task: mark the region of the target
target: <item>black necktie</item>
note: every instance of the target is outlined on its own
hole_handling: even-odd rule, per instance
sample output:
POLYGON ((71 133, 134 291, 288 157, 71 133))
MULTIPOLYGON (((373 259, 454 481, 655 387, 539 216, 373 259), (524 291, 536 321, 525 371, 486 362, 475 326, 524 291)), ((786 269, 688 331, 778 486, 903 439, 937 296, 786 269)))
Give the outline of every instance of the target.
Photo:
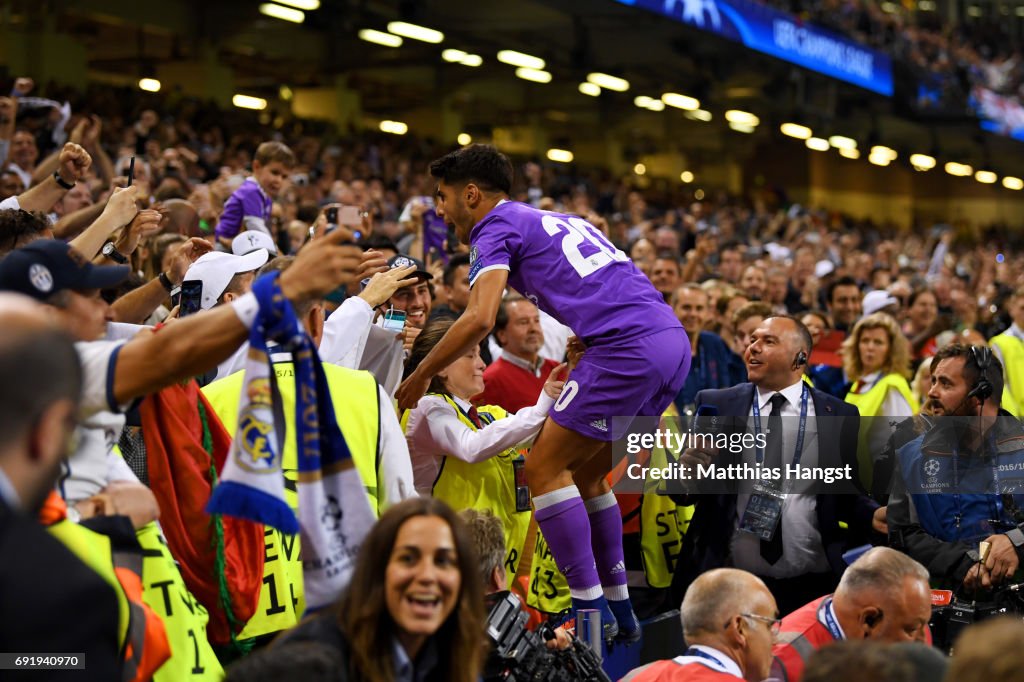
MULTIPOLYGON (((765 466, 780 468, 784 465, 783 460, 783 425, 781 412, 787 400, 782 394, 776 393, 770 398, 771 413, 768 419, 768 436, 765 451, 765 466)), ((783 556, 782 525, 781 513, 777 527, 771 540, 767 541, 762 539, 760 543, 760 551, 762 558, 770 564, 774 565, 783 556)))

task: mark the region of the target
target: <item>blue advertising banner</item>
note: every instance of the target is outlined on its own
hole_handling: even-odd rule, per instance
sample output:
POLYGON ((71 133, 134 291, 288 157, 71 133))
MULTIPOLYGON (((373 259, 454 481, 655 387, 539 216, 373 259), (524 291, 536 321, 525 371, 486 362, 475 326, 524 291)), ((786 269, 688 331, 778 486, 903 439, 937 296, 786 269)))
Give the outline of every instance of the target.
POLYGON ((836 79, 842 80, 883 95, 893 96, 893 82, 891 62, 888 55, 866 47, 825 29, 801 22, 791 15, 748 0, 615 0, 623 5, 639 7, 740 43, 750 48, 836 79))

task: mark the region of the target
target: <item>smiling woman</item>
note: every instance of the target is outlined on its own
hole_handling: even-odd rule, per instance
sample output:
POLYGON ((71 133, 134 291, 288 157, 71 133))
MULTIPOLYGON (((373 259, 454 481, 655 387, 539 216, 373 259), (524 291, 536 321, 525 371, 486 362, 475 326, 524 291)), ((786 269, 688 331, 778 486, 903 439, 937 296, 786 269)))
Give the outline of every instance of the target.
POLYGON ((380 682, 399 680, 471 682, 479 678, 484 654, 483 594, 475 556, 463 523, 444 502, 429 498, 414 498, 395 505, 383 515, 364 541, 350 585, 335 608, 308 619, 280 639, 274 646, 287 647, 297 642, 316 641, 330 646, 341 653, 343 664, 340 680, 380 682), (385 567, 383 581, 379 572, 385 567))

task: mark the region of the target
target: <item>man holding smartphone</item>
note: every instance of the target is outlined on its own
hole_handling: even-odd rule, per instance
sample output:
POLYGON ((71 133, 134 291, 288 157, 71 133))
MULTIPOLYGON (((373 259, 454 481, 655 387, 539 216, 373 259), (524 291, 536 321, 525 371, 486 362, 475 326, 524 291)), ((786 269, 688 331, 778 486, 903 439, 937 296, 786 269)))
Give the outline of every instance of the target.
POLYGON ((680 389, 690 368, 690 346, 684 328, 644 274, 594 227, 581 218, 542 210, 509 199, 513 173, 510 161, 492 146, 474 144, 453 152, 431 164, 430 173, 437 181, 437 210, 471 248, 469 306, 431 352, 401 386, 397 395, 400 410, 414 408, 434 376, 478 343, 492 330, 505 287, 511 287, 574 331, 587 348, 546 421, 525 465, 538 524, 570 589, 574 609, 601 609, 605 638, 634 642, 640 638, 640 627, 629 600, 622 546, 622 521, 616 500, 605 478, 612 465, 612 443, 622 426, 614 417, 660 416, 680 389))

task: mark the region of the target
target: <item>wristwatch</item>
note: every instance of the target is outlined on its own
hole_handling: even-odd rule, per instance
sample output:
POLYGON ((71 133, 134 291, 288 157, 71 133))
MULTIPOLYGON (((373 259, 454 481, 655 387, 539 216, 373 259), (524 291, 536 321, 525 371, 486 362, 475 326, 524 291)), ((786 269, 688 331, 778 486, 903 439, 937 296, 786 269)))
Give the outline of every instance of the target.
POLYGON ((1024 533, 1019 526, 1007 532, 1006 535, 1018 552, 1022 551, 1022 547, 1024 547, 1024 533))
POLYGON ((118 252, 113 242, 108 240, 103 246, 101 250, 101 254, 111 260, 123 265, 128 262, 128 258, 122 254, 118 252))
POLYGON ((160 272, 158 276, 158 280, 168 293, 172 293, 175 287, 175 286, 165 272, 160 272))
POLYGON ((74 182, 69 183, 63 180, 59 173, 59 170, 55 170, 53 174, 54 179, 59 186, 66 190, 70 190, 74 187, 76 183, 74 182))

